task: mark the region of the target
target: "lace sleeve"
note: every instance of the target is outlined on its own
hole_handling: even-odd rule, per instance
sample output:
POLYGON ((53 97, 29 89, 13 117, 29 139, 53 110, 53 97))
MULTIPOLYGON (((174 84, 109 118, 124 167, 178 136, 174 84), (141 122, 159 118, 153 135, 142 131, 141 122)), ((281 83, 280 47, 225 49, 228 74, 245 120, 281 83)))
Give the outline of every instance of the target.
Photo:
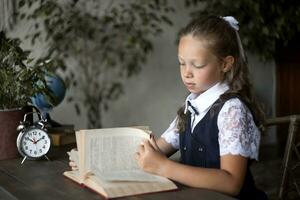
POLYGON ((179 149, 179 135, 178 130, 176 126, 177 120, 177 116, 170 125, 168 129, 161 135, 162 139, 163 137, 167 143, 171 144, 173 148, 178 149, 179 149))
POLYGON ((219 114, 218 118, 219 140, 220 152, 220 156, 228 154, 236 155, 240 155, 254 159, 258 160, 259 145, 260 139, 260 131, 256 126, 253 119, 252 115, 248 108, 237 98, 234 98, 227 101, 223 106, 219 114))

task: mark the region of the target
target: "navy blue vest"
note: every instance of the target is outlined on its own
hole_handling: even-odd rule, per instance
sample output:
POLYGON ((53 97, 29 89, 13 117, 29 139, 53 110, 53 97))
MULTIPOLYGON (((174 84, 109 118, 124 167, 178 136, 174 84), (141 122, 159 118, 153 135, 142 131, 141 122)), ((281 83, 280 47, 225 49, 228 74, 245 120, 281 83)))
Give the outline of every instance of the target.
MULTIPOLYGON (((218 135, 219 131, 217 125, 217 121, 218 115, 221 109, 225 102, 218 99, 212 106, 210 110, 206 114, 195 127, 192 133, 191 128, 191 119, 190 114, 187 114, 187 118, 185 132, 180 133, 180 142, 181 162, 188 165, 201 167, 208 168, 213 168, 220 169, 220 153, 219 148, 218 135)), ((248 164, 245 180, 242 188, 237 198, 242 199, 268 199, 265 193, 257 189, 256 190, 251 172, 249 168, 249 161, 248 164)), ((235 96, 230 98, 237 97, 235 96)))

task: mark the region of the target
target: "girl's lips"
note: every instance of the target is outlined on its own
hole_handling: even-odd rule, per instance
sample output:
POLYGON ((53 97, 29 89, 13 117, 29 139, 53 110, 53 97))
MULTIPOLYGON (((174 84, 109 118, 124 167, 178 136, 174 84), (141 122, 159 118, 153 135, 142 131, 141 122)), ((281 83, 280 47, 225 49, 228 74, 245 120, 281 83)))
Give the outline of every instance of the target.
POLYGON ((193 83, 185 83, 185 85, 189 86, 193 86, 195 84, 193 83))
POLYGON ((192 83, 185 83, 185 84, 187 88, 191 88, 196 84, 192 83))

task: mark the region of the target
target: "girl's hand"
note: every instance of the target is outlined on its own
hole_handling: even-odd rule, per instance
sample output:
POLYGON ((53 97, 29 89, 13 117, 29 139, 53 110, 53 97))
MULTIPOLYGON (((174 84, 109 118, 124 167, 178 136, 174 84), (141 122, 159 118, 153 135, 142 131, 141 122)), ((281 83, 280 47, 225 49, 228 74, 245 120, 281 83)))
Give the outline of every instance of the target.
POLYGON ((78 152, 76 148, 73 149, 69 152, 66 153, 69 155, 69 166, 70 166, 72 170, 78 170, 78 165, 77 167, 76 161, 78 164, 78 152))
POLYGON ((135 157, 137 161, 140 168, 147 172, 159 175, 162 175, 162 171, 164 166, 165 161, 167 160, 166 156, 159 151, 159 149, 157 149, 157 144, 155 148, 152 144, 151 145, 153 139, 151 138, 151 144, 149 140, 147 140, 143 141, 141 145, 139 145, 137 152, 135 155, 135 157))
POLYGON ((157 151, 161 153, 162 153, 162 152, 157 144, 155 137, 151 132, 150 137, 150 143, 153 148, 157 151))
POLYGON ((69 161, 69 165, 73 171, 78 170, 78 168, 75 162, 71 160, 69 161))

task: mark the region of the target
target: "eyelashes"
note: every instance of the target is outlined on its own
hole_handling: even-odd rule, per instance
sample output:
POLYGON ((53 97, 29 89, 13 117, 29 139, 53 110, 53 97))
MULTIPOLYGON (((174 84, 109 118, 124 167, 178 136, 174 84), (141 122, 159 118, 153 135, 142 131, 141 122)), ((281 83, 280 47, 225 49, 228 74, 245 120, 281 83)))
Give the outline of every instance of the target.
POLYGON ((201 65, 192 65, 197 68, 202 68, 206 66, 208 64, 203 64, 201 65))
MULTIPOLYGON (((197 64, 192 64, 193 67, 198 68, 202 68, 206 66, 208 64, 195 65, 197 64)), ((180 62, 177 63, 181 66, 185 66, 187 64, 180 62)))

